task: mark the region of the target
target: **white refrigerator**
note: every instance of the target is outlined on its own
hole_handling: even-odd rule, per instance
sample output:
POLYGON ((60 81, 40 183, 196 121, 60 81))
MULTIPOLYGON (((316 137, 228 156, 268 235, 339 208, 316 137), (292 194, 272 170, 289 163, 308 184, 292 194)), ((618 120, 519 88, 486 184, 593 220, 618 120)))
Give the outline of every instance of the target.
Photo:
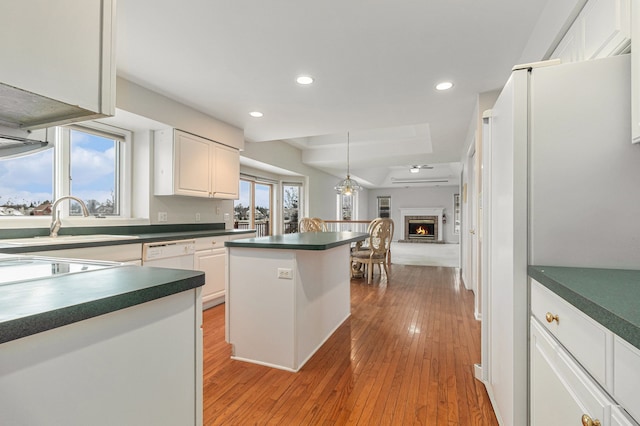
POLYGON ((482 342, 482 362, 479 374, 486 387, 501 425, 528 425, 528 338, 529 298, 527 265, 543 265, 638 269, 640 262, 640 147, 631 143, 630 80, 629 54, 602 59, 568 64, 549 62, 516 67, 492 109, 484 113, 483 138, 483 207, 482 342))

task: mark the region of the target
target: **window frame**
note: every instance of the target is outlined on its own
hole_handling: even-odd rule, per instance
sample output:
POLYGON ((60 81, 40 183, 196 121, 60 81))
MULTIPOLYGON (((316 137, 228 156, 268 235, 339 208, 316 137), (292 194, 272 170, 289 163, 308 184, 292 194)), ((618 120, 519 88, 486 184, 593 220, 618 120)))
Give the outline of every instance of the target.
MULTIPOLYGON (((71 195, 71 182, 70 178, 71 160, 70 132, 74 130, 115 140, 120 142, 117 152, 116 171, 118 178, 116 183, 119 207, 119 214, 107 216, 111 218, 131 218, 131 209, 132 187, 131 183, 132 169, 132 150, 131 146, 132 132, 128 130, 97 122, 84 123, 57 127, 56 132, 54 156, 54 200, 66 195, 71 195)), ((73 218, 69 211, 70 203, 61 203, 59 210, 62 218, 73 218)))
POLYGON ((351 218, 347 221, 354 221, 359 220, 358 209, 359 195, 359 191, 355 191, 350 195, 346 195, 338 193, 336 200, 336 219, 339 221, 343 221, 343 206, 345 197, 351 197, 351 218))
POLYGON ((280 195, 281 193, 280 200, 278 207, 281 213, 279 222, 280 230, 281 235, 286 233, 286 227, 284 222, 285 214, 285 208, 284 204, 285 194, 285 187, 298 187, 298 219, 295 225, 296 233, 298 229, 298 223, 301 218, 304 217, 304 192, 305 186, 304 182, 287 180, 289 181, 281 181, 279 185, 280 195))
MULTIPOLYGON (((117 171, 119 177, 117 182, 119 193, 118 201, 120 205, 118 215, 110 215, 105 218, 99 218, 100 225, 105 225, 112 220, 119 221, 125 220, 129 221, 136 221, 132 216, 132 138, 133 132, 128 130, 98 122, 84 122, 84 123, 58 127, 47 129, 51 131, 50 146, 53 151, 52 166, 53 174, 52 197, 51 202, 70 193, 70 151, 69 136, 71 128, 88 133, 96 134, 103 137, 112 138, 121 141, 116 163, 117 171)), ((51 216, 2 216, 0 220, 0 228, 12 228, 18 226, 46 226, 51 220, 51 216)), ((78 217, 69 214, 69 203, 65 202, 60 204, 58 210, 62 219, 66 219, 68 224, 84 226, 88 225, 95 226, 96 222, 91 223, 93 218, 81 218, 83 222, 74 222, 78 217)))
MULTIPOLYGON (((274 221, 276 216, 276 210, 273 205, 277 205, 275 194, 275 190, 277 183, 269 179, 246 175, 241 173, 240 178, 240 188, 243 181, 249 184, 250 197, 249 222, 249 228, 257 230, 256 223, 255 212, 257 208, 256 201, 256 185, 261 185, 269 187, 269 216, 268 227, 265 227, 265 231, 264 235, 275 235, 274 221)), ((258 230, 258 237, 263 235, 258 230)), ((234 200, 234 213, 236 205, 234 200)))

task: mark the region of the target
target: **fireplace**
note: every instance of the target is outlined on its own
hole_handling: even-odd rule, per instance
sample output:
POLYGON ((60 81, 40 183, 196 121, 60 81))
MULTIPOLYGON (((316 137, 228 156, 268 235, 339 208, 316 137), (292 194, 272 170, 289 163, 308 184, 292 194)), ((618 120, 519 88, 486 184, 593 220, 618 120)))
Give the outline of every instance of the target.
POLYGON ((431 219, 409 219, 407 224, 408 230, 408 239, 423 239, 432 240, 436 238, 436 233, 435 229, 437 220, 431 219))
POLYGON ((398 223, 399 231, 399 237, 398 242, 411 243, 445 243, 443 236, 443 232, 445 228, 444 211, 444 207, 429 207, 421 208, 399 208, 400 218, 398 223))
POLYGON ((404 218, 404 240, 408 242, 435 242, 438 238, 438 226, 439 218, 436 216, 416 216, 406 215, 404 218))

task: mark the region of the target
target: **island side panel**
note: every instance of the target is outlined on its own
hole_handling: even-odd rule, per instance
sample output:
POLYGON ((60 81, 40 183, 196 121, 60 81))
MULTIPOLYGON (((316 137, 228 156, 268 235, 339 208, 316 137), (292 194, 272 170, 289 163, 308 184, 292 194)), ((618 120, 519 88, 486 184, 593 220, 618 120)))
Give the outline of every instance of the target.
POLYGON ((297 274, 296 279, 296 306, 297 368, 300 368, 350 315, 350 274, 349 257, 350 245, 346 244, 331 249, 320 251, 296 251, 297 274))
POLYGON ((278 278, 278 268, 295 270, 295 253, 290 250, 231 247, 229 251, 229 276, 227 302, 229 325, 229 341, 233 346, 232 358, 288 370, 295 371, 294 322, 294 291, 295 279, 278 278))
POLYGON ((202 362, 201 346, 201 323, 197 323, 201 309, 200 289, 183 292, 8 342, 0 346, 0 423, 9 424, 113 425, 118 424, 196 424, 201 417, 202 383, 196 376, 202 362))

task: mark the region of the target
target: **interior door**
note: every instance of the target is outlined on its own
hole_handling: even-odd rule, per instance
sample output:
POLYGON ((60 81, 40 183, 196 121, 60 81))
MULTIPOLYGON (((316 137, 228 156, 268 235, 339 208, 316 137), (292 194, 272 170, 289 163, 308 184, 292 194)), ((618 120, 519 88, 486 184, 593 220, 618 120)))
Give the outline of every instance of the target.
POLYGON ((479 317, 480 309, 479 305, 480 299, 478 274, 479 268, 478 262, 479 258, 478 241, 478 236, 479 232, 478 225, 478 185, 476 165, 476 141, 474 140, 473 146, 473 151, 469 159, 470 166, 469 177, 469 198, 470 238, 470 248, 471 278, 470 285, 474 293, 474 314, 477 319, 479 317))

